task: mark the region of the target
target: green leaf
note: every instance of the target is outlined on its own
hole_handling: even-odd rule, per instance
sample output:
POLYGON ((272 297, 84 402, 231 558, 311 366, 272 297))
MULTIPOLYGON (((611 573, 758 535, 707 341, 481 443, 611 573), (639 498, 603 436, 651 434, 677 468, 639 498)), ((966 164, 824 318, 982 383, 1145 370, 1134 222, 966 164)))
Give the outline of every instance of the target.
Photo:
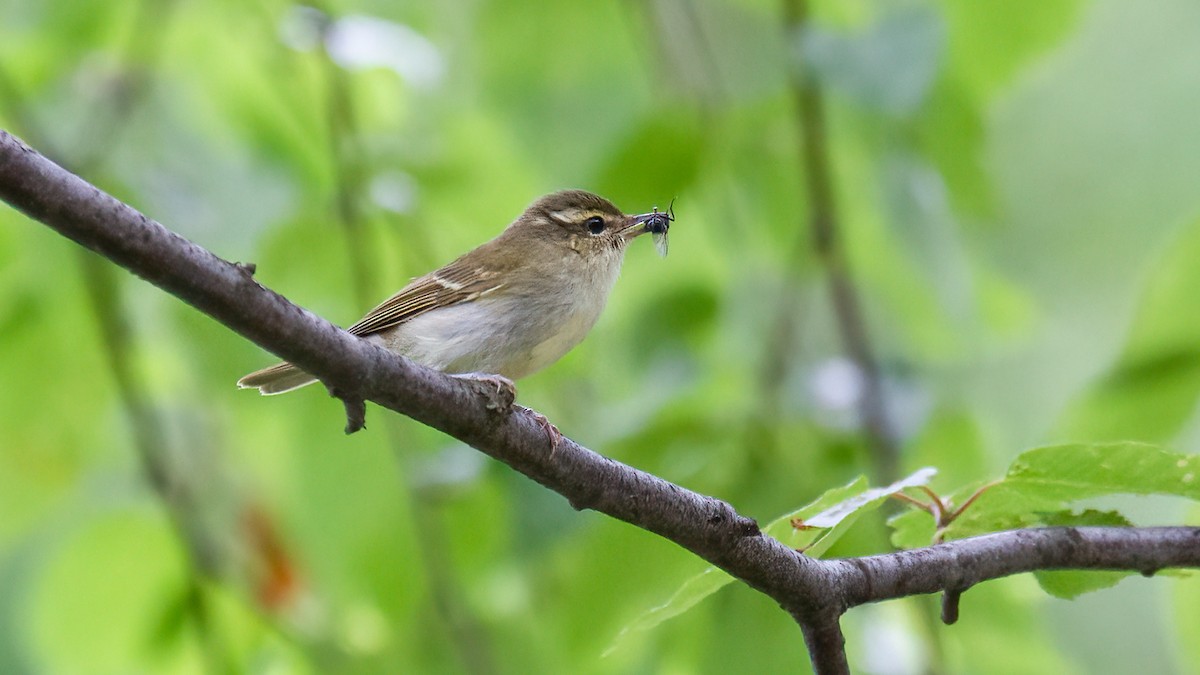
POLYGON ((1052 596, 1064 599, 1073 599, 1085 593, 1115 586, 1119 581, 1135 573, 1123 571, 1088 570, 1044 570, 1033 573, 1042 589, 1052 596))
MULTIPOLYGON (((861 515, 877 508, 892 494, 906 488, 927 484, 937 471, 927 466, 884 488, 867 488, 866 477, 860 476, 842 487, 830 489, 809 504, 774 520, 763 529, 764 533, 791 547, 801 549, 810 557, 819 557, 829 549, 861 515), (797 519, 816 529, 799 529, 792 527, 792 521, 797 519)), ((645 612, 621 630, 610 647, 605 652, 605 656, 617 649, 628 635, 652 629, 667 620, 687 611, 709 596, 734 581, 733 577, 713 565, 685 582, 666 602, 645 612)))
POLYGON ((906 488, 927 485, 937 470, 927 466, 886 487, 856 490, 852 486, 865 486, 865 479, 861 478, 840 489, 827 492, 818 501, 773 521, 763 531, 791 546, 802 550, 811 557, 820 557, 842 537, 861 515, 875 510, 893 494, 906 488), (790 525, 795 518, 801 520, 814 530, 798 530, 790 525))
POLYGON ((650 630, 667 620, 685 612, 703 600, 733 581, 732 577, 715 566, 711 566, 689 579, 663 604, 646 611, 632 622, 623 628, 603 654, 607 656, 617 649, 630 634, 650 630))
POLYGON ((1041 520, 1046 526, 1115 526, 1128 527, 1134 524, 1117 511, 1102 511, 1094 509, 1088 509, 1082 512, 1061 511, 1042 515, 1041 520))
MULTIPOLYGON (((1006 477, 986 491, 944 533, 945 539, 957 539, 995 531, 1040 525, 1051 526, 1132 526, 1131 522, 1119 512, 1090 509, 1074 513, 1065 507, 1069 502, 1113 494, 1174 495, 1200 500, 1200 487, 1196 479, 1200 472, 1200 456, 1173 453, 1151 445, 1127 442, 1107 444, 1074 444, 1037 448, 1021 454, 1012 464, 1006 477)), ((1036 572, 1035 577, 1046 593, 1070 600, 1084 593, 1113 586, 1133 572, 1110 571, 1050 570, 1036 572)), ((931 544, 935 533, 933 518, 924 512, 914 509, 890 518, 893 545, 903 548, 915 548, 931 544)), ((961 503, 979 488, 974 486, 957 492, 951 503, 961 503)))
POLYGON ((914 508, 900 512, 888 519, 888 525, 893 529, 890 539, 893 546, 902 549, 918 548, 930 545, 936 533, 934 520, 930 514, 914 507, 914 508))
MULTIPOLYGON (((1064 510, 1070 502, 1114 494, 1173 495, 1200 501, 1200 456, 1170 452, 1153 445, 1130 442, 1104 444, 1070 444, 1037 448, 1021 454, 1012 464, 1006 477, 988 490, 957 520, 946 531, 946 539, 960 538, 1004 529, 1041 524, 1061 524, 1064 510)), ((955 501, 961 502, 973 492, 965 490, 955 494, 955 501)), ((913 537, 908 532, 894 536, 908 543, 913 537)), ((898 524, 911 528, 912 523, 897 520, 898 524)), ((1095 512, 1084 512, 1092 518, 1099 518, 1095 512)), ((1116 514, 1102 516, 1115 519, 1116 514)))
POLYGON ((877 505, 891 495, 905 488, 927 485, 936 473, 936 469, 929 467, 925 467, 902 479, 886 487, 870 489, 839 502, 806 520, 807 524, 814 527, 831 528, 835 527, 850 515, 872 505, 877 505))
POLYGON ((1106 444, 1071 444, 1039 448, 1022 453, 1010 467, 1005 483, 1016 486, 1027 492, 1037 491, 1043 495, 1049 494, 1065 500, 1086 498, 1115 493, 1176 495, 1200 500, 1200 456, 1170 452, 1149 444, 1129 442, 1106 444))
MULTIPOLYGON (((1072 599, 1084 593, 1114 586, 1121 580, 1134 573, 1123 571, 1044 570, 1033 573, 1042 589, 1053 596, 1065 599, 1072 599)), ((1046 514, 1042 517, 1042 522, 1049 526, 1132 526, 1131 522, 1118 512, 1089 509, 1079 513, 1065 511, 1046 514)))
POLYGON ((868 483, 865 476, 859 476, 845 485, 828 490, 812 502, 796 510, 778 517, 763 527, 763 532, 794 548, 805 548, 813 544, 820 535, 814 530, 795 529, 791 524, 794 519, 806 521, 868 490, 868 483))
MULTIPOLYGON (((1128 521, 1115 512, 1086 511, 1080 514, 1070 514, 1067 504, 1079 500, 1116 494, 1173 495, 1200 501, 1200 456, 1171 452, 1149 444, 1123 442, 1106 444, 1070 444, 1037 448, 1022 453, 1012 464, 1005 478, 988 489, 945 532, 945 539, 956 539, 994 531, 1039 525, 1129 525, 1128 521)), ((924 512, 915 510, 892 517, 888 524, 893 527, 892 542, 905 549, 928 545, 933 533, 932 519, 924 512)), ((952 505, 968 499, 980 486, 970 485, 954 493, 949 501, 952 505)))
POLYGON ((1194 263, 1200 256, 1200 220, 1196 220, 1181 236, 1154 267, 1152 276, 1143 294, 1130 337, 1115 365, 1093 385, 1067 412, 1057 434, 1074 439, 1121 438, 1149 441, 1166 441, 1176 436, 1192 416, 1200 396, 1200 313, 1180 310, 1192 304, 1200 289, 1200 267, 1194 263))
POLYGON ((1080 0, 976 0, 972 2, 942 1, 948 28, 951 67, 955 77, 969 85, 974 95, 982 98, 1005 85, 1037 55, 1058 45, 1075 25, 1079 14, 1080 0))

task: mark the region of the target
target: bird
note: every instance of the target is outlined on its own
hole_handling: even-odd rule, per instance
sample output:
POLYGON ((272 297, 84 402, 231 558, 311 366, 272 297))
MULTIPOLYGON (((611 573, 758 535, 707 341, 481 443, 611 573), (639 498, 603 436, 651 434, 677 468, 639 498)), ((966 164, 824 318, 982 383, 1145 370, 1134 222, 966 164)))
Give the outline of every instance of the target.
MULTIPOLYGON (((510 383, 551 365, 582 341, 597 321, 618 278, 628 243, 648 231, 660 241, 674 216, 660 211, 628 216, 607 199, 585 190, 562 190, 536 199, 499 235, 433 272, 416 278, 345 330, 416 362, 448 374, 467 376, 499 376, 510 383)), ((315 382, 316 378, 291 363, 284 362, 246 375, 237 381, 238 387, 254 389, 265 395, 282 394, 315 382)))

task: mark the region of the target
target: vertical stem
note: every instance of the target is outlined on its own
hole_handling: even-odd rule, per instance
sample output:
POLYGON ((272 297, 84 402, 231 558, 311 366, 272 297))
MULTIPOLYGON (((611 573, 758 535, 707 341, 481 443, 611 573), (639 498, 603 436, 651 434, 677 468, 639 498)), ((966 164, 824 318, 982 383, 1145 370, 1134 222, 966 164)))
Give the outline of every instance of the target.
MULTIPOLYGON (((820 85, 805 73, 801 64, 790 67, 792 91, 796 106, 796 119, 801 138, 800 157, 808 200, 812 247, 825 270, 830 296, 843 349, 856 366, 863 380, 863 392, 859 399, 859 413, 871 453, 875 480, 885 485, 898 476, 898 450, 893 427, 887 413, 880 368, 875 356, 861 307, 860 295, 853 280, 842 241, 835 200, 823 96, 820 85)), ((785 24, 789 37, 798 37, 808 23, 808 0, 785 0, 785 24)))
MULTIPOLYGON (((214 627, 204 598, 203 583, 218 567, 216 550, 192 515, 196 507, 192 496, 175 477, 168 461, 169 445, 164 423, 135 375, 131 359, 135 339, 122 303, 121 279, 114 268, 91 251, 82 250, 77 260, 88 300, 96 319, 104 355, 133 438, 133 445, 146 480, 163 505, 168 519, 187 552, 186 605, 209 672, 233 672, 227 651, 214 627)), ((127 127, 131 116, 151 89, 150 69, 160 56, 171 0, 143 0, 133 21, 132 41, 126 48, 118 81, 111 85, 106 98, 95 107, 84 135, 70 154, 54 143, 36 118, 22 102, 21 94, 6 72, 0 70, 0 94, 10 102, 10 113, 24 128, 33 142, 57 150, 55 160, 81 174, 94 173, 105 162, 127 127)))
POLYGON ((349 83, 328 53, 323 52, 328 90, 327 107, 331 156, 335 171, 335 211, 347 242, 350 268, 353 280, 355 299, 365 309, 374 291, 373 267, 370 263, 369 246, 366 240, 365 221, 360 202, 363 195, 363 183, 367 177, 365 150, 360 142, 349 83))
MULTIPOLYGON (((494 660, 486 628, 472 612, 459 584, 455 578, 446 535, 440 523, 441 511, 433 499, 410 485, 409 490, 416 528, 419 538, 420 557, 429 582, 434 605, 452 636, 457 651, 467 672, 473 675, 491 675, 500 671, 494 660)), ((403 470, 407 470, 407 465, 400 456, 400 443, 395 425, 389 425, 389 436, 403 470)))
MULTIPOLYGON (((370 174, 353 108, 351 82, 326 51, 322 53, 327 84, 327 109, 330 139, 331 158, 336 174, 336 213, 347 243, 356 304, 365 310, 372 305, 376 275, 373 256, 365 236, 365 219, 361 205, 365 182, 370 174)), ((485 628, 471 611, 451 571, 445 535, 441 528, 431 524, 437 520, 437 505, 410 485, 411 502, 419 536, 420 557, 431 588, 432 604, 449 632, 451 641, 468 672, 478 675, 489 675, 498 671, 492 655, 485 628)), ((404 474, 411 475, 405 468, 404 444, 393 426, 387 425, 388 442, 404 474)), ((327 17, 321 31, 326 32, 333 22, 327 17)))
POLYGON ((850 672, 845 650, 845 641, 840 627, 839 618, 835 613, 825 616, 796 618, 802 630, 815 675, 849 675, 850 672))
POLYGON ((148 483, 163 503, 165 512, 188 553, 187 606, 207 667, 214 672, 229 672, 226 650, 214 630, 204 598, 202 580, 217 570, 217 552, 194 521, 193 514, 197 507, 192 496, 176 478, 167 460, 169 444, 162 420, 138 382, 131 363, 132 332, 120 303, 120 282, 113 267, 91 251, 80 250, 79 262, 87 293, 100 330, 102 347, 133 437, 133 445, 148 483))

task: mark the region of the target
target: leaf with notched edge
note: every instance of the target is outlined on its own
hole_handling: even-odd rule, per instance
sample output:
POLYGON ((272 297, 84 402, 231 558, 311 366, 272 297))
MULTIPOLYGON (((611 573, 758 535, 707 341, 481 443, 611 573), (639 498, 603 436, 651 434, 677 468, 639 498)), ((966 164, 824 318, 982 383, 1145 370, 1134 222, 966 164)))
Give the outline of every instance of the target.
MULTIPOLYGON (((927 484, 937 470, 928 467, 918 470, 909 476, 884 488, 868 488, 866 478, 861 476, 841 487, 829 490, 809 504, 774 520, 763 529, 764 533, 812 557, 820 557, 838 540, 861 515, 877 508, 892 494, 903 489, 927 484), (803 528, 794 528, 792 522, 805 523, 803 528)), ((625 638, 632 633, 649 630, 669 619, 684 613, 706 598, 732 582, 734 578, 718 568, 711 566, 690 578, 663 604, 648 610, 621 630, 605 654, 609 654, 620 646, 625 638)))

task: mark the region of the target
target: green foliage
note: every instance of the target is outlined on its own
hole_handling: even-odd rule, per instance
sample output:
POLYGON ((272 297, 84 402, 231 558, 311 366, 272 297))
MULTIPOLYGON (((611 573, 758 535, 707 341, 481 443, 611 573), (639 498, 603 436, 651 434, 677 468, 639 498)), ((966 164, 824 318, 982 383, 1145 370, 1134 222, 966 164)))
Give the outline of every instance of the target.
MULTIPOLYGON (((1117 494, 1170 495, 1200 500, 1200 487, 1196 482, 1200 472, 1200 456, 1170 452, 1151 445, 1129 442, 1108 444, 1076 444, 1044 447, 1027 451, 1016 458, 1003 479, 984 486, 977 499, 943 531, 946 539, 961 538, 998 530, 1035 525, 1124 525, 1129 523, 1122 515, 1090 509, 1073 515, 1066 509, 1074 502, 1117 494)), ((927 544, 931 539, 921 537, 928 529, 920 514, 906 512, 890 520, 894 528, 893 543, 902 547, 927 544)), ((982 488, 974 484, 954 493, 948 501, 952 504, 962 503, 982 488)))
MULTIPOLYGON (((958 500, 1011 463, 1014 469, 946 532, 946 537, 1040 523, 1095 522, 1196 522, 1157 500, 1136 511, 1098 496, 1120 493, 1185 495, 1192 459, 1123 440, 1197 449, 1200 198, 1193 178, 1200 170, 1198 5, 1190 0, 811 2, 811 24, 790 32, 778 3, 761 0, 608 3, 340 2, 326 7, 334 16, 377 20, 348 43, 369 59, 338 66, 317 48, 304 10, 290 3, 17 0, 0 4, 0 126, 224 258, 256 262, 261 282, 343 326, 405 282, 492 236, 538 194, 566 186, 597 190, 632 212, 677 202, 670 257, 659 261, 648 242, 632 249, 607 311, 591 337, 558 364, 520 383, 520 399, 589 447, 693 489, 716 495, 760 521, 824 494, 798 515, 807 519, 863 490, 872 445, 862 435, 823 267, 813 252, 792 77, 798 70, 821 83, 836 217, 901 446, 903 471, 938 466, 937 489, 967 485, 958 500)), ((316 387, 270 400, 234 390, 233 381, 273 358, 146 283, 112 270, 112 307, 99 308, 75 245, 0 208, 0 672, 759 672, 794 667, 805 658, 794 624, 770 602, 736 585, 600 657, 617 633, 675 588, 694 602, 728 579, 712 572, 694 582, 695 559, 652 535, 587 513, 432 431, 372 408, 367 433, 344 437, 340 407, 316 387), (120 381, 129 382, 160 430, 148 451, 143 440, 120 381), (174 482, 170 503, 144 480, 143 452, 160 459, 174 482), (96 312, 112 313, 128 332, 115 348, 103 342, 96 312)), ((1195 578, 1146 581, 1170 591, 1137 598, 1144 615, 1169 617, 1178 639, 1098 627, 1078 632, 1079 603, 1051 604, 1027 576, 973 588, 953 631, 929 626, 923 601, 846 617, 851 659, 869 665, 879 631, 906 635, 918 669, 946 672, 1113 672, 1083 644, 1118 644, 1149 672, 1195 668, 1195 578)), ((826 529, 796 532, 782 519, 769 531, 814 555, 851 555, 887 549, 878 492, 826 529)), ((935 533, 926 513, 897 517, 896 544, 925 546, 935 533)), ((1103 576, 1054 573, 1038 580, 1060 596, 1093 588, 1103 576)))
POLYGON ((144 508, 137 512, 119 512, 102 516, 86 524, 82 531, 70 533, 27 597, 29 622, 26 626, 27 638, 41 660, 52 670, 86 673, 110 672, 149 654, 158 621, 172 608, 162 600, 181 596, 184 582, 184 565, 172 536, 162 520, 144 508), (65 645, 75 645, 78 649, 61 649, 65 645), (102 613, 92 608, 105 608, 102 613))
MULTIPOLYGON (((1185 455, 1138 443, 1076 444, 1032 449, 1018 456, 1003 479, 984 486, 977 499, 956 519, 939 533, 943 540, 957 539, 1000 530, 1034 526, 1130 526, 1132 522, 1119 512, 1090 509, 1075 513, 1069 509, 1075 502, 1121 494, 1178 496, 1200 501, 1200 455, 1185 455)), ((1071 598, 1088 591, 1109 587, 1131 573, 1125 572, 1042 571, 1036 575, 1044 590, 1058 597, 1071 598)), ((929 514, 910 510, 891 519, 893 544, 904 549, 926 545, 933 540, 934 524, 929 514)), ((956 492, 950 503, 961 503, 980 490, 980 485, 956 492)))
MULTIPOLYGON (((821 558, 849 529, 862 516, 878 508, 894 493, 905 488, 926 485, 934 473, 933 469, 923 469, 906 478, 882 488, 868 488, 866 478, 860 476, 847 485, 829 490, 811 503, 776 519, 763 528, 764 533, 812 557, 821 558)), ((622 630, 610 652, 617 647, 626 634, 653 629, 663 622, 692 609, 696 604, 736 580, 718 568, 711 566, 684 582, 665 603, 647 611, 622 630)))
POLYGON ((1135 438, 1154 441, 1164 441, 1174 437, 1191 417, 1200 394, 1200 314, 1180 310, 1192 303, 1200 284, 1200 268, 1194 263, 1200 255, 1200 224, 1200 219, 1190 224, 1172 244, 1152 273, 1140 303, 1139 312, 1122 353, 1110 369, 1068 411, 1059 433, 1066 438, 1135 438))
MULTIPOLYGON (((1114 585, 1130 574, 1125 572, 1105 571, 1082 572, 1050 570, 1036 572, 1035 576, 1043 590, 1057 597, 1071 599, 1086 592, 1103 589, 1114 585)), ((1046 526, 1133 526, 1132 522, 1118 512, 1088 509, 1080 513, 1063 512, 1043 514, 1042 521, 1046 526)))

